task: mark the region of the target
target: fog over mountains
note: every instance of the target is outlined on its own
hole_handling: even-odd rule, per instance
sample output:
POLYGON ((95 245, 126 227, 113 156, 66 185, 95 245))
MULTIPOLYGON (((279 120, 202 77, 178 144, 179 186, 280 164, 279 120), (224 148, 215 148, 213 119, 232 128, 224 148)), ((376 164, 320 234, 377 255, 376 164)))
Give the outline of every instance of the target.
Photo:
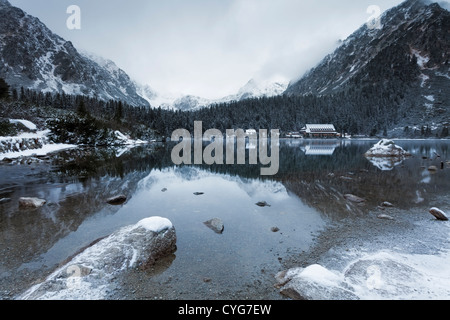
POLYGON ((287 83, 261 83, 251 80, 234 95, 215 100, 190 95, 162 94, 154 91, 150 86, 137 83, 123 70, 118 67, 113 61, 88 52, 77 50, 70 41, 65 40, 52 32, 39 19, 28 14, 19 8, 14 7, 6 0, 0 0, 0 77, 4 78, 12 88, 24 88, 53 93, 58 92, 96 97, 103 100, 120 100, 136 106, 149 105, 166 109, 185 110, 191 110, 205 107, 211 104, 257 97, 279 95, 287 88, 287 83))

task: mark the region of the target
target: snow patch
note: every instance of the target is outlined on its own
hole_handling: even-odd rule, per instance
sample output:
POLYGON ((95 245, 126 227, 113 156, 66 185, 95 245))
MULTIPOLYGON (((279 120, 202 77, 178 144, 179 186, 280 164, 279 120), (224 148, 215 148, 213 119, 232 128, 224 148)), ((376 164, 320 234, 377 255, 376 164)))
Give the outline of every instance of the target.
POLYGON ((16 299, 21 300, 101 300, 106 298, 118 273, 129 268, 135 267, 139 263, 145 263, 151 257, 155 250, 164 250, 170 248, 162 248, 170 243, 170 237, 173 237, 168 231, 162 234, 153 235, 149 237, 148 231, 160 230, 162 231, 172 228, 172 224, 169 220, 158 217, 153 217, 142 220, 134 225, 124 227, 93 245, 89 247, 75 257, 68 263, 55 271, 43 282, 32 287, 16 299), (167 235, 169 239, 163 240, 167 235), (165 240, 167 244, 162 244, 165 240))
POLYGON ((425 69, 426 68, 426 64, 430 61, 430 58, 426 56, 422 55, 421 54, 418 50, 412 49, 411 50, 412 54, 417 57, 417 63, 421 69, 425 69))
POLYGON ((450 256, 448 250, 438 255, 404 254, 394 253, 387 250, 365 255, 352 261, 341 271, 331 270, 319 265, 312 265, 306 268, 293 268, 284 273, 284 277, 278 276, 278 280, 282 289, 293 288, 302 296, 317 299, 336 300, 345 300, 349 298, 363 300, 411 300, 448 299, 450 295, 450 275, 447 270, 450 256))
MULTIPOLYGON (((35 133, 23 133, 17 136, 11 137, 0 137, 0 161, 6 159, 4 158, 14 159, 22 157, 37 156, 44 156, 51 153, 67 149, 76 148, 76 145, 64 144, 55 144, 50 142, 47 136, 50 132, 48 129, 43 131, 39 131, 35 133)), ((30 128, 34 128, 34 124, 25 121, 25 125, 29 126, 30 128)))
POLYGON ((10 123, 17 124, 15 123, 20 123, 30 130, 34 131, 37 130, 37 126, 33 123, 31 121, 18 119, 9 119, 10 123))
POLYGON ((115 131, 116 141, 120 143, 120 144, 127 145, 146 144, 149 142, 141 140, 140 139, 134 140, 126 136, 121 132, 119 131, 115 131))
POLYGON ((137 225, 137 227, 142 227, 149 231, 155 232, 158 233, 167 229, 169 229, 173 227, 171 221, 165 218, 159 217, 152 217, 150 218, 144 219, 140 221, 137 225))

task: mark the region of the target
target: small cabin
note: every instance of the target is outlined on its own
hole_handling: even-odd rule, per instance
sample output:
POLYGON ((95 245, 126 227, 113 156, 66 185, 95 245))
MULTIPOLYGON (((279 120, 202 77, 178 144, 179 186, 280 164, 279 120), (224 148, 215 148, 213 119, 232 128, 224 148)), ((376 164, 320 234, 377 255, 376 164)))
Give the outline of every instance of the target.
POLYGON ((334 125, 330 124, 307 124, 301 131, 302 135, 306 138, 335 138, 339 137, 339 133, 335 129, 334 125))
POLYGON ((289 132, 286 134, 286 138, 290 138, 297 139, 302 138, 302 136, 300 132, 289 132))

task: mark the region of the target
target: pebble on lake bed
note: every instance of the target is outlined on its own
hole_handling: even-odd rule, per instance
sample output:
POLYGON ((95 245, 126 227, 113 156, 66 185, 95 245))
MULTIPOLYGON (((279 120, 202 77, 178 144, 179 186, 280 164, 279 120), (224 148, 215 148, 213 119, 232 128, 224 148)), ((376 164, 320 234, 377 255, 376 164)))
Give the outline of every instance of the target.
POLYGON ((126 202, 127 198, 125 195, 120 195, 118 196, 112 197, 108 199, 107 198, 107 203, 113 205, 118 205, 122 204, 126 202))
POLYGON ((344 195, 344 198, 349 201, 358 203, 362 203, 366 201, 366 200, 357 196, 351 194, 348 194, 344 195))
POLYGON ((215 232, 219 234, 222 234, 224 230, 224 225, 222 220, 218 218, 215 218, 204 222, 205 225, 215 232))
POLYGON ((268 204, 268 203, 264 201, 262 202, 257 202, 256 205, 262 207, 268 207, 272 206, 268 204))
POLYGON ((392 220, 396 220, 394 218, 388 215, 384 214, 381 214, 376 217, 379 219, 392 220))

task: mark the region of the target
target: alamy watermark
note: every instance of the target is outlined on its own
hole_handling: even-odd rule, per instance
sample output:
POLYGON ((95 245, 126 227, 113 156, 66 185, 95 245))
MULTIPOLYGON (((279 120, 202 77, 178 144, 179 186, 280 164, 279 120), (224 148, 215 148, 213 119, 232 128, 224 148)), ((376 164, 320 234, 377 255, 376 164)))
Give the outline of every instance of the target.
POLYGON ((226 130, 225 137, 221 131, 216 129, 208 129, 203 135, 203 125, 201 121, 196 121, 194 124, 194 135, 193 140, 190 132, 185 129, 178 129, 174 131, 171 137, 172 141, 179 142, 173 149, 171 155, 172 162, 177 165, 183 164, 188 165, 194 164, 199 165, 204 164, 211 165, 215 164, 220 165, 242 165, 246 164, 246 154, 248 148, 248 160, 250 165, 257 165, 259 158, 259 163, 263 166, 270 166, 260 168, 261 175, 268 176, 272 176, 277 174, 279 170, 279 144, 280 130, 271 130, 270 139, 266 129, 259 130, 259 135, 256 130, 230 129, 226 130), (203 141, 210 144, 203 148, 203 141), (192 155, 192 142, 193 144, 193 154, 192 155), (268 151, 270 145, 270 156, 268 151), (224 150, 227 152, 224 156, 224 150))
POLYGON ((80 30, 81 28, 81 10, 79 6, 75 5, 71 5, 67 8, 66 13, 71 15, 66 19, 66 25, 69 30, 80 30))
POLYGON ((367 21, 366 26, 367 24, 368 29, 372 30, 376 29, 380 29, 382 28, 381 21, 381 15, 382 11, 380 7, 377 5, 370 5, 367 9, 367 13, 371 15, 367 21))

